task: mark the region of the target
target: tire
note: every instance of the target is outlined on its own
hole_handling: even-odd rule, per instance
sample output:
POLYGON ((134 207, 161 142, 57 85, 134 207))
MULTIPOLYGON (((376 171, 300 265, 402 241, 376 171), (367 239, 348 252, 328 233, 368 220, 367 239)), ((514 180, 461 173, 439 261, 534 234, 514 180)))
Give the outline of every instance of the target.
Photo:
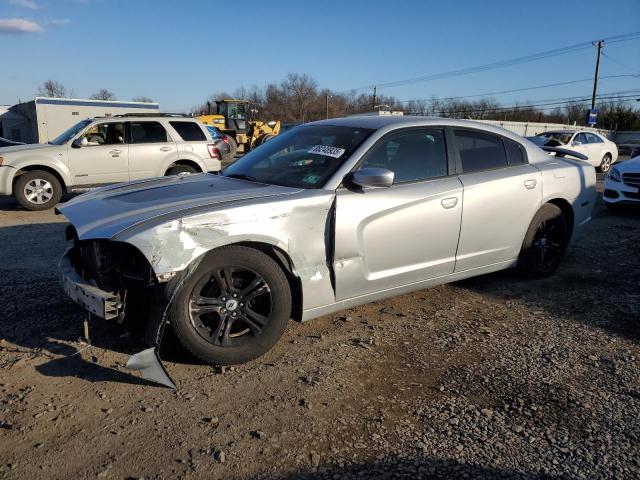
POLYGON ((27 209, 35 211, 47 210, 54 207, 60 200, 62 196, 62 187, 58 178, 49 172, 35 170, 37 171, 29 171, 19 176, 14 184, 14 195, 16 199, 21 205, 27 209))
POLYGON ((277 136, 273 134, 265 134, 262 138, 260 144, 261 145, 271 140, 277 136))
POLYGON ((226 135, 230 148, 230 151, 227 157, 231 162, 235 157, 237 153, 238 149, 238 145, 234 137, 230 136, 231 135, 226 135))
POLYGON ((534 217, 525 236, 518 262, 518 267, 521 273, 528 277, 541 278, 551 275, 557 268, 561 262, 570 238, 569 225, 561 209, 556 205, 548 203, 541 207, 534 217))
POLYGON ((165 176, 177 175, 181 173, 198 173, 199 171, 195 168, 189 165, 174 165, 169 168, 165 174, 165 176))
POLYGON ((264 354, 275 345, 284 332, 291 314, 291 294, 287 278, 277 263, 264 253, 248 247, 230 246, 217 249, 206 255, 197 268, 187 279, 174 300, 171 322, 178 341, 192 354, 205 362, 217 365, 230 365, 248 362, 264 354), (226 283, 231 271, 231 289, 226 283))
POLYGON ((611 154, 608 153, 603 156, 603 158, 599 167, 599 171, 603 173, 608 173, 611 167, 611 164, 612 158, 611 154))

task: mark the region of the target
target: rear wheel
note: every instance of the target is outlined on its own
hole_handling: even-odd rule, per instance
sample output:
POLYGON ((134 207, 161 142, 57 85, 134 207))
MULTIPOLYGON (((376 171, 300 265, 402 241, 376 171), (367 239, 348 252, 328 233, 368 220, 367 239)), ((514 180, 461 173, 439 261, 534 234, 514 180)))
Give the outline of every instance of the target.
POLYGON ((185 283, 177 296, 172 317, 172 322, 177 338, 184 347, 197 357, 206 362, 219 365, 244 363, 260 356, 273 347, 285 330, 291 313, 291 294, 286 277, 276 262, 262 252, 247 247, 231 246, 221 248, 209 253, 185 283))
POLYGON ((176 175, 180 174, 181 173, 198 173, 198 170, 192 166, 188 165, 174 165, 169 168, 165 174, 165 176, 176 175))
POLYGON ((226 135, 230 148, 230 151, 227 157, 230 161, 232 161, 237 153, 238 149, 238 145, 234 137, 230 136, 231 135, 226 135))
POLYGON ((561 209, 556 205, 548 203, 542 206, 533 219, 526 234, 523 244, 518 263, 519 270, 525 275, 531 277, 544 277, 553 273, 559 265, 564 255, 570 236, 568 223, 561 209))
POLYGON ((608 173, 611 167, 612 156, 608 153, 603 156, 599 169, 603 173, 608 173))
POLYGON ((62 187, 60 181, 51 173, 44 171, 29 171, 19 176, 14 185, 14 195, 17 201, 24 207, 30 210, 38 211, 52 208, 60 201, 62 194, 62 187))

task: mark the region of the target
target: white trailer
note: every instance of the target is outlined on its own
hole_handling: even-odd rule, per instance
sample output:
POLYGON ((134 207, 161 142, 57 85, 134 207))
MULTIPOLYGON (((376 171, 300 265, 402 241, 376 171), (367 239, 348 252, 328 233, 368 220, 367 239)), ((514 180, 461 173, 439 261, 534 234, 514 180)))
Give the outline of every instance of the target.
POLYGON ((131 113, 135 114, 146 113, 159 113, 159 103, 101 100, 72 99, 37 97, 34 100, 14 105, 5 114, 0 114, 0 130, 5 138, 10 140, 31 143, 47 143, 81 120, 96 117, 106 117, 131 113))

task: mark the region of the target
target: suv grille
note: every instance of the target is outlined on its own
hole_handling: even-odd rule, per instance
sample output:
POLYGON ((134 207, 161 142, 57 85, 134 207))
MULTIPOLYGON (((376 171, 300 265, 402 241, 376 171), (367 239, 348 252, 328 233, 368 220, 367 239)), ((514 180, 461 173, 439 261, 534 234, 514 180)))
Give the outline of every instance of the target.
POLYGON ((631 187, 640 188, 640 173, 626 173, 622 175, 623 181, 625 184, 631 187))

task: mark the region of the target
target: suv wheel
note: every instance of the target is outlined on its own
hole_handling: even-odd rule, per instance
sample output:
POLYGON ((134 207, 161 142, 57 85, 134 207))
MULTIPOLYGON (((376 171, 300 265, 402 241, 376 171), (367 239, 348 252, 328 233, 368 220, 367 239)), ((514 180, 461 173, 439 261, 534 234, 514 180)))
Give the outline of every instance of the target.
POLYGON ((17 201, 24 207, 30 210, 38 211, 52 208, 59 202, 62 196, 62 187, 59 180, 51 173, 44 171, 29 171, 19 176, 14 185, 14 195, 17 201))
POLYGON ((177 175, 181 173, 198 173, 197 169, 191 166, 187 165, 174 165, 169 168, 165 174, 165 176, 177 175))

